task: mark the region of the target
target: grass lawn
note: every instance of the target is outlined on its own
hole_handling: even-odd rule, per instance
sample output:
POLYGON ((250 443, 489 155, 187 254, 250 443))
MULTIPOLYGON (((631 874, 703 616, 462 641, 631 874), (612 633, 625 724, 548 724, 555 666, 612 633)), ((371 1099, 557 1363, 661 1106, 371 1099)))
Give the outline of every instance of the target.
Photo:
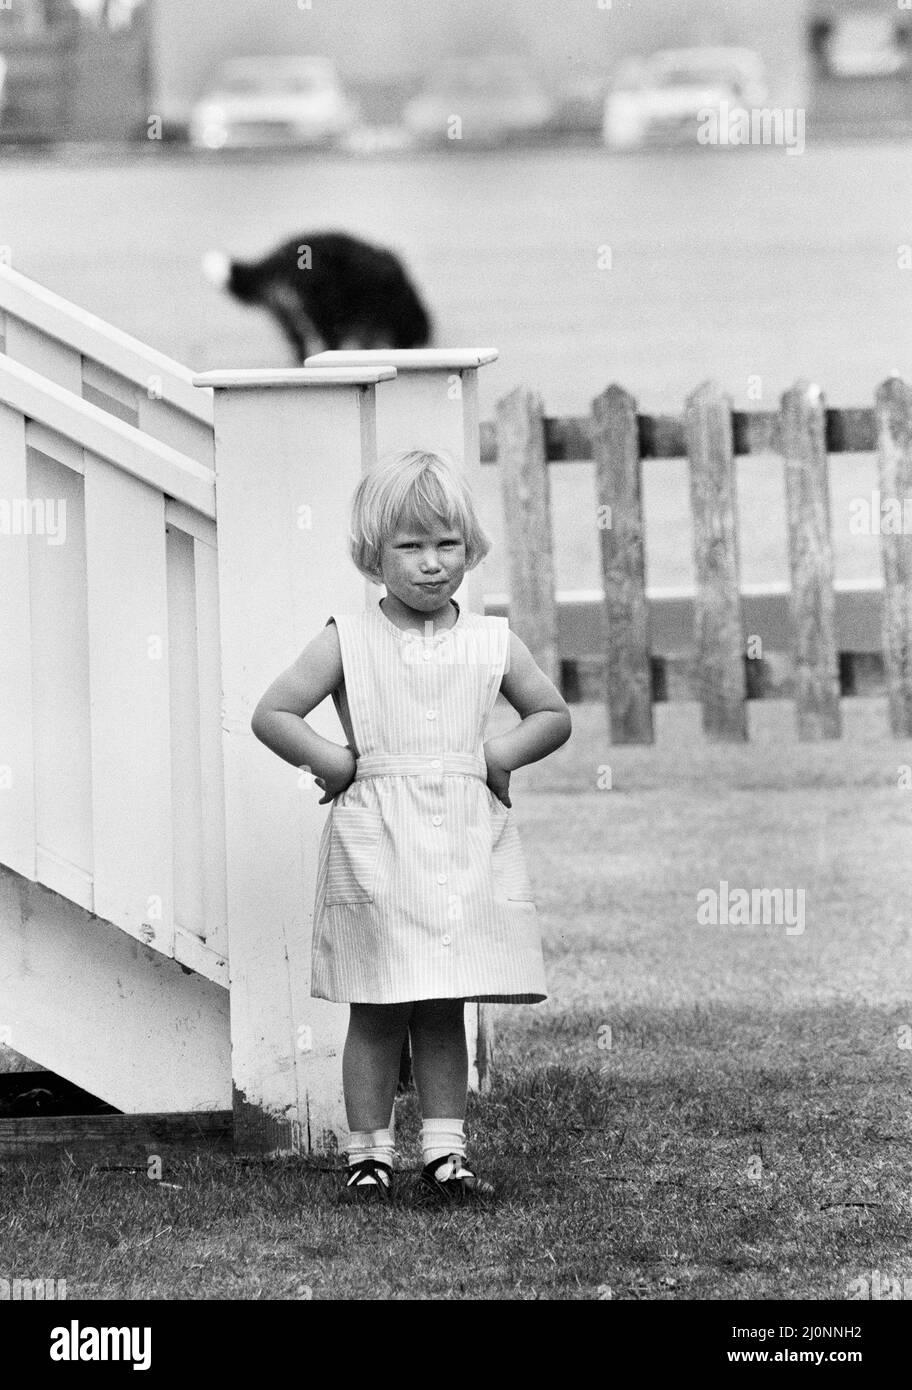
MULTIPOLYGON (((493 1210, 427 1211, 418 1204, 411 1177, 396 1209, 337 1209, 334 1170, 302 1159, 254 1161, 215 1156, 168 1164, 161 1183, 138 1171, 105 1171, 65 1159, 46 1168, 6 1162, 0 1187, 0 1277, 66 1278, 68 1298, 541 1298, 690 1299, 845 1298, 862 1276, 912 1277, 912 963, 911 794, 897 785, 912 744, 889 739, 882 700, 844 700, 845 738, 827 745, 797 745, 789 704, 751 704, 751 743, 739 748, 705 745, 695 705, 660 705, 658 742, 652 750, 610 747, 601 706, 574 706, 574 738, 551 759, 513 774, 512 798, 537 892, 551 995, 543 1005, 497 1009, 499 1074, 492 1092, 471 1102, 469 1125, 476 1161, 501 1187, 493 1210), (804 889, 803 931, 779 925, 700 925, 696 895, 723 880, 735 888, 804 889)), ((405 1163, 416 1164, 417 1110, 412 1096, 400 1102, 397 1138, 405 1163)))

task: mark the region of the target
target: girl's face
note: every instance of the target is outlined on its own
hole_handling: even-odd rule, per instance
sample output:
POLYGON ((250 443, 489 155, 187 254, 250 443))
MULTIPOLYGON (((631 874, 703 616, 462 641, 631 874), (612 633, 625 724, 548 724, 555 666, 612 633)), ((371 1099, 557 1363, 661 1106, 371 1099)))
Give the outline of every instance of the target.
POLYGON ((437 522, 432 532, 400 528, 384 543, 381 555, 381 570, 387 589, 405 604, 420 611, 436 610, 447 603, 452 593, 458 589, 464 576, 466 555, 464 538, 459 531, 437 522))

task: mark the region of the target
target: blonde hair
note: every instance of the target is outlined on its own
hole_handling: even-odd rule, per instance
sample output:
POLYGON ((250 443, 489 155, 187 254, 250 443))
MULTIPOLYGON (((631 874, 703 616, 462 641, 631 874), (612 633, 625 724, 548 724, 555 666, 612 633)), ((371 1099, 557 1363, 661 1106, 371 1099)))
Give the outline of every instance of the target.
POLYGON ((429 532, 438 522, 462 533, 466 549, 466 569, 473 569, 487 554, 493 544, 478 520, 466 478, 449 454, 419 450, 408 450, 385 456, 362 477, 353 495, 349 539, 350 553, 355 565, 364 576, 378 585, 384 583, 380 563, 383 545, 401 528, 429 532))

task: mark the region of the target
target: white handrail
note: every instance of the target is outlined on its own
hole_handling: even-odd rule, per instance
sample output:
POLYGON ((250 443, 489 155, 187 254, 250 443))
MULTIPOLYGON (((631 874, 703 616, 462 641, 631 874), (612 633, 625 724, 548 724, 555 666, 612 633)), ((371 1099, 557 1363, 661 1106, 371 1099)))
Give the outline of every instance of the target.
POLYGON ((215 520, 215 482, 213 472, 202 464, 102 410, 18 363, 0 352, 0 400, 30 419, 37 421, 178 501, 182 502, 211 520, 215 520))
POLYGON ((187 367, 51 291, 45 286, 0 263, 0 308, 146 390, 150 376, 158 378, 157 389, 165 402, 211 428, 213 417, 212 392, 195 388, 192 383, 193 372, 187 367))
POLYGON ((384 365, 394 366, 399 371, 437 371, 446 370, 459 371, 475 369, 493 362, 499 357, 499 349, 485 347, 474 349, 398 349, 328 350, 305 358, 305 367, 366 367, 384 365))

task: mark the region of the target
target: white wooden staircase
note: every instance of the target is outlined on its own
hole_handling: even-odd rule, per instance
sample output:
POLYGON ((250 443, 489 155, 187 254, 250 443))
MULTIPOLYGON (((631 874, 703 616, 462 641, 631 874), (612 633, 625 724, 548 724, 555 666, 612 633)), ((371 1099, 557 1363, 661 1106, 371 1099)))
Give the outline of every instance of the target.
MULTIPOLYGON (((333 1150, 345 1128, 340 1059, 347 1009, 309 997, 309 947, 316 849, 325 814, 306 772, 283 764, 254 740, 249 720, 260 693, 324 623, 333 608, 356 608, 377 595, 345 561, 349 495, 379 450, 431 439, 461 454, 470 473, 480 465, 476 371, 495 351, 391 354, 400 369, 372 360, 299 369, 229 371, 199 376, 0 264, 0 1042, 129 1114, 233 1111, 236 1147, 282 1151, 333 1150)), ((469 1010, 475 1084, 485 1082, 487 1034, 469 1010)), ((340 742, 339 722, 328 700, 308 717, 318 731, 340 742)), ((483 612, 481 575, 474 571, 461 597, 483 612)))
POLYGON ((191 373, 5 267, 0 270, 0 710, 0 1034, 10 1046, 126 1111, 209 1110, 231 1107, 217 570, 211 393, 192 387, 191 373))

